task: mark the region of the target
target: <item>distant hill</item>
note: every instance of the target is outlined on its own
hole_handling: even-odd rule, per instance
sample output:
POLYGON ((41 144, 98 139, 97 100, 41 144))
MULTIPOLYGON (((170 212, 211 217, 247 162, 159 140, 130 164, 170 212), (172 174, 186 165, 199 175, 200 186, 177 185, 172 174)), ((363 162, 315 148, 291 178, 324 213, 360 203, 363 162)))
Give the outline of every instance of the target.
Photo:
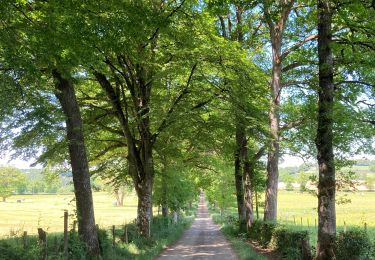
MULTIPOLYGON (((375 160, 365 160, 361 159, 363 160, 357 160, 355 164, 351 167, 346 167, 340 170, 345 171, 352 171, 356 173, 358 177, 359 180, 363 180, 368 175, 375 175, 375 160)), ((313 165, 301 164, 303 165, 292 167, 282 167, 279 169, 280 173, 281 176, 290 175, 296 175, 301 172, 312 173, 318 173, 318 169, 317 165, 313 165)))

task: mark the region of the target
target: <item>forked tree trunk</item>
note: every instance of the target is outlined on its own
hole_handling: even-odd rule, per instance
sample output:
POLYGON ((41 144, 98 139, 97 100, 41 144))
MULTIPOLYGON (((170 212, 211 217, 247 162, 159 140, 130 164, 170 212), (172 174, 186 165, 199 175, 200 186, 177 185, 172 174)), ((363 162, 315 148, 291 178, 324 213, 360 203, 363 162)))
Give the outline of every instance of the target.
POLYGON ((57 70, 53 70, 53 76, 55 81, 56 95, 60 103, 66 119, 66 128, 70 159, 71 163, 76 204, 78 227, 78 232, 82 240, 86 245, 90 254, 94 256, 100 255, 100 251, 99 246, 96 225, 95 227, 94 209, 90 181, 90 177, 83 132, 83 125, 80 112, 73 85, 70 80, 65 79, 57 70))
MULTIPOLYGON (((138 142, 131 131, 128 119, 127 108, 123 110, 123 102, 126 103, 127 101, 121 98, 106 76, 98 71, 94 71, 94 75, 101 86, 106 93, 111 103, 121 127, 122 131, 127 143, 129 171, 134 183, 138 198, 138 207, 137 224, 141 237, 150 238, 150 226, 152 215, 152 193, 154 173, 153 153, 153 138, 150 132, 149 112, 150 90, 150 84, 147 88, 141 74, 140 76, 139 89, 140 97, 133 96, 134 105, 138 106, 135 111, 138 116, 137 120, 139 120, 138 129, 140 137, 138 142)), ((134 84, 130 88, 134 89, 134 84)))
MULTIPOLYGON (((249 158, 247 157, 245 160, 244 166, 245 186, 245 194, 246 216, 246 227, 248 231, 251 227, 252 225, 254 220, 253 199, 254 192, 253 192, 255 185, 253 181, 255 177, 255 172, 256 164, 261 157, 263 156, 265 149, 265 147, 261 147, 258 152, 249 158)), ((256 207, 257 219, 258 217, 258 209, 257 200, 256 195, 257 197, 256 191, 255 193, 256 207)))
POLYGON ((252 198, 253 194, 252 189, 252 177, 254 173, 253 170, 254 170, 249 162, 245 162, 244 168, 245 182, 245 186, 244 184, 245 190, 245 195, 246 217, 246 229, 248 230, 250 229, 252 225, 254 220, 253 213, 253 202, 252 198))
POLYGON ((333 109, 334 95, 333 72, 333 60, 331 47, 332 41, 331 23, 332 21, 332 11, 329 0, 318 0, 318 45, 319 67, 319 77, 318 124, 316 140, 316 145, 318 152, 317 156, 319 169, 318 198, 318 232, 317 255, 317 259, 334 259, 334 247, 336 231, 335 194, 335 171, 333 149, 333 109))
POLYGON ((287 20, 292 6, 294 2, 293 0, 287 1, 279 1, 280 17, 275 23, 274 20, 274 16, 271 11, 272 8, 268 5, 273 1, 263 1, 264 3, 265 18, 268 24, 270 31, 270 36, 272 51, 272 79, 270 87, 271 93, 269 116, 269 126, 271 139, 268 150, 267 174, 265 207, 264 216, 264 221, 276 221, 277 215, 277 198, 279 173, 278 169, 279 159, 279 112, 281 89, 282 61, 282 51, 281 53, 283 34, 287 20))

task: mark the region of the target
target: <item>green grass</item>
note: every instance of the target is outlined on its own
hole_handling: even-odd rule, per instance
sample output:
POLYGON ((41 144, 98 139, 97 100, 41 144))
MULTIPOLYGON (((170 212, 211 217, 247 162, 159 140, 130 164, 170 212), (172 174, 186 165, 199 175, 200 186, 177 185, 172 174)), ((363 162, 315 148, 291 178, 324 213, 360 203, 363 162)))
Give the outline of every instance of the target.
MULTIPOLYGON (((155 217, 152 222, 151 229, 151 238, 147 240, 140 238, 135 231, 135 224, 128 224, 129 232, 129 244, 124 243, 120 238, 123 233, 123 229, 117 229, 115 232, 115 246, 112 245, 113 238, 111 230, 105 229, 101 229, 99 235, 103 259, 113 260, 122 259, 135 259, 144 260, 152 259, 156 256, 168 245, 180 237, 185 229, 190 226, 194 217, 192 216, 180 217, 178 224, 172 224, 172 218, 155 217)), ((28 245, 26 249, 23 248, 23 242, 21 237, 16 237, 0 240, 0 259, 32 260, 40 259, 43 251, 41 246, 38 244, 36 235, 28 237, 28 245)), ((62 254, 63 242, 61 233, 48 234, 48 259, 64 259, 62 254)), ((69 237, 69 259, 89 259, 85 252, 83 245, 78 239, 76 232, 70 232, 69 237)))
MULTIPOLYGON (((75 206, 74 198, 74 194, 60 195, 52 195, 17 195, 10 197, 5 203, 0 201, 0 237, 6 237, 10 235, 18 235, 26 231, 30 234, 37 234, 37 227, 41 227, 49 233, 58 232, 63 232, 63 212, 65 209, 69 211, 69 214, 73 214, 75 206), (25 200, 17 204, 17 200, 25 200)), ((137 198, 133 193, 125 198, 123 207, 112 206, 115 198, 109 194, 104 192, 97 192, 93 194, 96 223, 101 227, 109 227, 113 225, 121 225, 132 222, 136 217, 137 207, 137 198)), ((74 219, 70 217, 69 221, 71 226, 74 219)), ((155 208, 153 212, 157 213, 155 208)))
MULTIPOLYGON (((317 198, 313 195, 307 192, 301 193, 297 191, 288 191, 280 190, 278 197, 278 222, 285 225, 289 228, 295 230, 308 230, 310 234, 310 241, 311 245, 315 246, 317 239, 317 227, 314 225, 318 218, 317 213, 317 198), (301 223, 301 217, 302 219, 302 226, 301 223)), ((367 231, 371 239, 375 242, 375 192, 342 192, 337 194, 337 198, 344 197, 351 200, 349 204, 336 205, 336 215, 337 231, 339 232, 344 230, 344 221, 349 231, 352 228, 364 228, 364 223, 367 223, 367 231)), ((237 216, 237 212, 236 208, 229 208, 226 212, 235 216, 237 216)), ((263 218, 263 210, 260 213, 260 218, 263 218)))
MULTIPOLYGON (((308 230, 310 233, 310 238, 312 245, 315 245, 317 234, 317 227, 314 225, 318 218, 317 213, 317 198, 314 196, 306 192, 302 193, 294 191, 279 191, 278 214, 278 221, 281 223, 286 225, 291 228, 299 230, 308 230), (301 217, 302 219, 302 226, 301 223, 301 217)), ((346 204, 336 205, 336 217, 337 231, 344 231, 344 224, 345 222, 348 229, 355 227, 364 228, 364 224, 366 223, 369 236, 375 241, 375 192, 348 192, 344 193, 342 192, 337 194, 338 198, 343 197, 351 200, 351 202, 346 204)))

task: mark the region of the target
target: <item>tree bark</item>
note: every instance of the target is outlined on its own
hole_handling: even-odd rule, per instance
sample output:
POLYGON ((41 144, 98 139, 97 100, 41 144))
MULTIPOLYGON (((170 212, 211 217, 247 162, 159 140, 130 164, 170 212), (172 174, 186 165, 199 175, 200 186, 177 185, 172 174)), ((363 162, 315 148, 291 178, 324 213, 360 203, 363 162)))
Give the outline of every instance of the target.
POLYGON ((277 213, 277 203, 278 181, 279 174, 278 170, 279 156, 279 115, 278 108, 279 110, 280 99, 281 69, 281 64, 279 58, 281 51, 281 39, 274 39, 274 43, 272 44, 273 62, 272 75, 271 92, 271 96, 269 116, 269 125, 271 140, 268 152, 267 170, 266 195, 264 218, 265 221, 276 221, 277 213))
POLYGON ((319 169, 318 196, 318 232, 317 255, 317 259, 334 259, 334 245, 336 233, 335 193, 335 171, 333 149, 333 111, 334 93, 333 70, 333 59, 331 46, 332 42, 332 34, 331 30, 332 16, 332 11, 329 0, 318 0, 318 50, 319 62, 318 119, 318 124, 316 140, 316 145, 318 153, 317 157, 319 169))
POLYGON ((165 169, 163 169, 162 176, 162 196, 161 201, 162 205, 162 215, 163 217, 167 217, 168 215, 167 195, 167 180, 166 175, 167 173, 165 169))
POLYGON ((150 226, 152 215, 152 193, 154 173, 153 153, 153 146, 154 142, 150 131, 149 114, 149 106, 151 83, 146 86, 143 69, 139 68, 137 72, 139 74, 138 91, 134 90, 134 85, 129 86, 133 95, 132 97, 135 108, 134 114, 137 114, 137 128, 139 132, 140 139, 138 142, 134 137, 129 125, 127 111, 127 100, 122 100, 125 104, 125 113, 122 106, 120 94, 116 91, 105 75, 95 70, 94 75, 101 86, 106 93, 116 114, 126 140, 128 153, 127 157, 129 166, 129 173, 132 177, 138 198, 137 224, 140 235, 146 238, 150 238, 150 226))
POLYGON ((279 173, 278 169, 279 159, 279 111, 281 87, 282 55, 281 51, 283 35, 287 19, 294 1, 290 0, 291 1, 280 1, 280 19, 275 23, 273 19, 268 1, 264 1, 264 6, 265 18, 268 24, 270 31, 270 36, 272 51, 272 79, 270 87, 271 93, 269 116, 269 121, 270 137, 271 139, 268 150, 267 174, 266 189, 266 195, 264 217, 264 221, 276 221, 277 215, 277 203, 278 181, 279 173))
POLYGON ((235 184, 236 190, 237 206, 240 225, 241 227, 245 223, 246 219, 246 209, 244 199, 244 190, 243 181, 244 179, 243 170, 244 159, 247 155, 247 151, 246 147, 247 143, 244 126, 238 123, 236 127, 236 148, 234 158, 235 156, 235 184))
POLYGON ((245 186, 245 196, 246 216, 246 227, 248 231, 251 227, 254 220, 253 214, 254 214, 253 210, 252 189, 252 177, 254 173, 254 170, 250 163, 251 162, 246 161, 244 167, 245 183, 244 188, 245 186))
POLYGON ((90 181, 90 177, 83 132, 83 125, 80 112, 73 85, 70 81, 63 77, 60 72, 54 70, 52 74, 55 81, 55 86, 56 90, 55 94, 60 103, 66 119, 66 127, 69 152, 72 170, 74 189, 76 201, 78 228, 78 232, 83 242, 86 244, 89 254, 96 256, 100 255, 100 250, 98 241, 97 230, 95 225, 94 210, 90 181))

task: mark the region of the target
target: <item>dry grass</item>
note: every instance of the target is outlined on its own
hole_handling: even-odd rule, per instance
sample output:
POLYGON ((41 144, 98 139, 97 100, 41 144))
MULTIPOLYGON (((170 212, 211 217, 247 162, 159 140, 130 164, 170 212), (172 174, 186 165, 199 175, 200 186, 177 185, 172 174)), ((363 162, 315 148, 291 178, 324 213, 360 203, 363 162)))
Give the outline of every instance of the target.
MULTIPOLYGON (((18 195, 10 197, 6 203, 0 201, 0 236, 8 236, 14 234, 21 234, 24 230, 31 234, 36 234, 38 226, 50 232, 61 232, 63 229, 63 213, 66 208, 70 214, 74 213, 74 194, 67 195, 18 195), (17 204, 17 200, 24 200, 23 202, 17 204)), ((107 193, 102 192, 94 193, 95 216, 97 224, 102 227, 108 227, 112 225, 121 225, 132 221, 136 217, 137 207, 137 199, 134 193, 130 195, 124 200, 124 207, 113 207, 114 197, 107 193)), ((72 216, 70 219, 70 226, 73 222, 72 216)))

